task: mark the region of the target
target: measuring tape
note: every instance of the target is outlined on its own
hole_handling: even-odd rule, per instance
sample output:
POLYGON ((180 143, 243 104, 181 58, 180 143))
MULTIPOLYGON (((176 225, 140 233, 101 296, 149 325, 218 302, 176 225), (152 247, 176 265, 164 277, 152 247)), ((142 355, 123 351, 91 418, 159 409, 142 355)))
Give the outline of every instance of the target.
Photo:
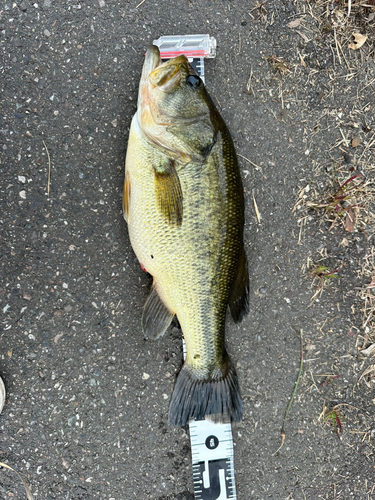
POLYGON ((205 84, 204 65, 204 58, 214 58, 216 55, 216 39, 206 34, 202 35, 198 34, 199 35, 167 36, 162 36, 158 39, 153 41, 153 44, 159 48, 161 60, 165 60, 176 57, 183 54, 186 56, 196 72, 205 84))
MULTIPOLYGON (((208 419, 198 420, 190 419, 189 423, 195 500, 236 500, 236 494, 234 472, 232 431, 230 423, 215 423, 208 419)), ((182 36, 163 36, 152 42, 159 48, 161 59, 166 60, 184 54, 200 77, 205 83, 204 64, 204 58, 214 58, 216 54, 216 39, 207 35, 186 35, 182 36)), ((184 360, 186 357, 186 347, 183 339, 184 360)))
POLYGON ((191 419, 189 423, 192 458, 194 488, 195 500, 223 500, 236 499, 236 493, 234 475, 233 450, 233 444, 231 427, 231 423, 214 423, 208 420, 197 420, 191 419))
MULTIPOLYGON (((192 459, 194 490, 195 500, 237 500, 234 474, 233 447, 233 442, 231 426, 230 422, 226 423, 215 423, 210 420, 203 419, 201 420, 189 419, 189 425, 192 459)), ((186 345, 183 338, 183 352, 184 360, 186 357, 186 345)))

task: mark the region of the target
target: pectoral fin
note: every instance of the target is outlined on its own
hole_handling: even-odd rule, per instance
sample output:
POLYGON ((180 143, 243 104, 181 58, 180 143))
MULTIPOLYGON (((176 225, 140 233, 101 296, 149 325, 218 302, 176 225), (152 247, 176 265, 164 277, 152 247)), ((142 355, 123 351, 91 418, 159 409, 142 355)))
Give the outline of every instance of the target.
POLYGON ((183 215, 183 198, 182 191, 178 175, 174 166, 174 163, 171 159, 166 167, 155 169, 155 185, 158 204, 162 214, 170 225, 174 225, 181 226, 183 215))
POLYGON ((246 255, 243 249, 242 249, 237 268, 237 273, 233 282, 232 289, 229 298, 229 306, 233 320, 237 323, 241 322, 243 318, 249 311, 249 279, 248 272, 246 255))
POLYGON ((124 218, 128 223, 128 217, 130 204, 131 186, 130 181, 129 174, 126 174, 125 177, 123 192, 123 214, 124 218))
POLYGON ((174 314, 169 311, 160 298, 157 292, 154 284, 153 284, 149 295, 144 306, 142 318, 142 324, 144 336, 154 340, 163 335, 170 324, 174 316, 174 314))

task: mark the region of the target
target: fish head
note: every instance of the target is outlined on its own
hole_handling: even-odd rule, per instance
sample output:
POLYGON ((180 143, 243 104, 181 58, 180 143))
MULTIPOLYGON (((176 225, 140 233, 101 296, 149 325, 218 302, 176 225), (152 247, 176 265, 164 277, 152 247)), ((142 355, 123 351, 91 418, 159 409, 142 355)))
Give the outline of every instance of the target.
POLYGON ((204 161, 210 152, 216 140, 217 131, 215 125, 217 112, 209 96, 201 79, 195 72, 188 60, 184 55, 162 62, 160 56, 159 49, 153 45, 146 54, 140 83, 137 112, 139 125, 147 137, 160 148, 185 163, 193 160, 204 161))

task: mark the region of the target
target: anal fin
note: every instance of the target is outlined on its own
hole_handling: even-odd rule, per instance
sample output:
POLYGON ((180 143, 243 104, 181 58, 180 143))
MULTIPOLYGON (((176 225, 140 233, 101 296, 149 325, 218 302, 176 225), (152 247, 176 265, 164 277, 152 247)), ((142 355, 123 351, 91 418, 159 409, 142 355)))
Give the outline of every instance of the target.
POLYGON ((143 332, 146 338, 156 339, 163 335, 170 324, 174 316, 164 304, 160 298, 153 283, 150 293, 146 301, 143 309, 142 322, 143 332))
POLYGON ((238 263, 237 272, 233 282, 231 292, 229 298, 229 307, 233 320, 237 323, 241 322, 244 316, 246 316, 249 311, 249 279, 247 261, 246 255, 244 250, 242 248, 238 263))

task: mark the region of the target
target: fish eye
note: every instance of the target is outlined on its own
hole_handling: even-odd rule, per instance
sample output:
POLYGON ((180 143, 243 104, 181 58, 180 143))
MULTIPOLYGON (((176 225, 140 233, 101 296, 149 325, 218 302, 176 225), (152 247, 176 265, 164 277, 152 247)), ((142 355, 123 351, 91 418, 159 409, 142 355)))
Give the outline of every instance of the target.
POLYGON ((187 86, 193 88, 193 89, 197 89, 200 87, 201 83, 201 79, 196 75, 189 75, 186 80, 186 82, 187 86))

